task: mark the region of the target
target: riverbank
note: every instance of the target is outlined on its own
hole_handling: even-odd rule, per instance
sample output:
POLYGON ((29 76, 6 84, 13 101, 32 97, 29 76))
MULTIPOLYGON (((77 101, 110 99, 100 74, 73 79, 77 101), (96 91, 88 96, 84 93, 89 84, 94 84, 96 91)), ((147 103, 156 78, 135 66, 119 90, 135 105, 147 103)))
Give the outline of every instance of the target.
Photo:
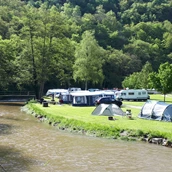
MULTIPOLYGON (((91 114, 95 107, 74 107, 69 105, 65 105, 49 104, 48 107, 44 107, 39 103, 29 103, 21 109, 26 112, 34 116, 41 122, 45 122, 61 130, 65 130, 71 132, 87 135, 95 137, 101 137, 113 139, 118 139, 130 141, 130 140, 135 141, 145 141, 145 142, 157 144, 169 147, 172 147, 172 128, 171 123, 167 122, 162 122, 154 121, 139 119, 136 114, 138 114, 141 108, 131 108, 134 114, 132 118, 117 116, 114 117, 114 120, 108 120, 108 116, 95 116, 91 115, 91 114)), ((125 104, 123 109, 125 112, 125 104)))

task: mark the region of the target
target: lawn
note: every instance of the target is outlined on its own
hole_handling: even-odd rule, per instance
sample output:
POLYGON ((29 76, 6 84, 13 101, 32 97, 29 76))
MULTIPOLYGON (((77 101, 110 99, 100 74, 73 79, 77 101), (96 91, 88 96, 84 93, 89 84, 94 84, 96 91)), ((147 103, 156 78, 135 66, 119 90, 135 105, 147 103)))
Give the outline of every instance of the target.
MULTIPOLYGON (((103 128, 104 127, 118 130, 120 132, 125 130, 126 131, 131 131, 131 133, 135 133, 132 135, 136 135, 140 132, 144 135, 148 135, 153 136, 167 138, 172 141, 172 123, 168 122, 162 122, 150 120, 145 120, 138 118, 138 114, 140 113, 141 108, 144 104, 146 102, 141 102, 123 101, 123 104, 122 109, 125 113, 126 109, 131 109, 133 119, 131 121, 128 117, 124 116, 123 117, 119 116, 115 116, 115 120, 108 120, 108 116, 95 116, 91 115, 92 111, 96 108, 94 107, 76 107, 69 105, 55 105, 49 104, 49 107, 44 107, 40 104, 36 103, 37 104, 32 104, 32 108, 37 110, 37 113, 41 113, 49 117, 54 122, 59 120, 59 118, 62 118, 68 121, 72 121, 71 125, 75 127, 76 129, 79 125, 79 128, 87 129, 91 126, 95 126, 99 128, 103 128)), ((163 100, 163 96, 161 95, 151 95, 150 98, 152 100, 163 100)), ((166 99, 168 103, 172 103, 172 96, 170 95, 165 98, 166 99)))

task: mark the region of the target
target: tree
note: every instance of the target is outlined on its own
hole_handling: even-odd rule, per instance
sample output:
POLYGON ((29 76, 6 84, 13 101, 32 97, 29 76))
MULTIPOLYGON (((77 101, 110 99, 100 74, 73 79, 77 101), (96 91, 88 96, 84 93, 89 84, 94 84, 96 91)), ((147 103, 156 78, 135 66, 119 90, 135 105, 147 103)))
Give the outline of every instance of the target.
POLYGON ((150 52, 150 44, 147 42, 139 40, 134 40, 132 44, 129 44, 124 47, 124 51, 137 56, 142 62, 142 64, 144 64, 151 59, 150 52))
POLYGON ((148 82, 148 77, 151 72, 153 72, 152 65, 148 62, 146 62, 146 63, 143 67, 140 73, 140 77, 138 79, 140 83, 140 88, 148 89, 149 88, 148 85, 149 80, 148 82))
POLYGON ((104 49, 100 47, 94 37, 92 32, 88 31, 87 31, 83 33, 81 41, 76 49, 75 54, 75 62, 73 67, 74 71, 74 75, 73 76, 75 80, 84 81, 85 83, 85 89, 87 89, 87 85, 89 81, 93 83, 102 83, 103 79, 104 78, 102 69, 103 59, 104 49))
POLYGON ((140 76, 140 72, 134 72, 134 73, 130 75, 127 77, 126 76, 122 83, 123 88, 137 89, 141 88, 139 80, 140 76))
POLYGON ((171 85, 172 77, 172 64, 171 64, 167 62, 165 63, 160 65, 158 72, 159 73, 155 73, 155 72, 150 74, 149 77, 149 83, 151 86, 164 94, 164 100, 165 102, 165 98, 166 94, 170 93, 172 90, 172 83, 171 85))
POLYGON ((0 36, 0 89, 7 89, 10 84, 12 85, 14 82, 13 78, 14 80, 15 71, 16 67, 14 61, 15 58, 17 53, 16 50, 16 40, 14 39, 9 40, 7 39, 3 40, 0 36))
MULTIPOLYGON (((51 76, 51 75, 55 75, 54 79, 63 77, 66 73, 64 72, 63 76, 61 70, 65 70, 62 62, 66 59, 70 58, 72 63, 72 52, 68 50, 70 50, 71 45, 66 37, 67 33, 66 25, 58 12, 56 8, 52 7, 51 9, 46 9, 46 6, 42 5, 38 10, 32 7, 26 8, 27 12, 25 17, 23 18, 23 22, 24 26, 22 30, 21 38, 23 39, 23 50, 20 57, 20 63, 21 63, 20 67, 25 66, 25 69, 30 72, 26 75, 29 80, 30 77, 30 85, 33 85, 34 91, 35 89, 36 98, 40 98, 43 94, 44 86, 51 76)), ((71 66, 65 65, 67 67, 66 71, 70 70, 72 65, 69 63, 71 66)), ((69 80, 70 74, 67 80, 69 80)))
POLYGON ((153 72, 151 64, 149 62, 145 62, 147 63, 145 64, 140 72, 135 72, 127 77, 126 76, 122 83, 122 85, 124 88, 128 88, 126 87, 136 89, 142 88, 146 89, 148 88, 148 84, 149 82, 148 77, 151 72, 153 72))
POLYGON ((110 47, 109 48, 107 52, 107 56, 105 57, 105 61, 103 65, 103 72, 105 76, 104 83, 104 87, 112 88, 115 87, 121 88, 121 83, 124 79, 125 77, 131 75, 129 74, 139 70, 141 66, 140 60, 135 56, 127 54, 126 55, 123 51, 114 49, 110 47))

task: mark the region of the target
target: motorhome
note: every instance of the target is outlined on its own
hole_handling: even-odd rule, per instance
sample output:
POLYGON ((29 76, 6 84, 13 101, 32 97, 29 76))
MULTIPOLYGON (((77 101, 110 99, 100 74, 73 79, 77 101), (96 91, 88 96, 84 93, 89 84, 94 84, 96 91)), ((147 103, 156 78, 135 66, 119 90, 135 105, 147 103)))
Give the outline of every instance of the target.
POLYGON ((143 100, 144 101, 150 98, 148 94, 147 90, 143 89, 125 89, 127 90, 122 90, 115 93, 116 97, 116 99, 121 100, 119 101, 128 100, 128 101, 131 100, 137 101, 141 100, 139 101, 143 100))

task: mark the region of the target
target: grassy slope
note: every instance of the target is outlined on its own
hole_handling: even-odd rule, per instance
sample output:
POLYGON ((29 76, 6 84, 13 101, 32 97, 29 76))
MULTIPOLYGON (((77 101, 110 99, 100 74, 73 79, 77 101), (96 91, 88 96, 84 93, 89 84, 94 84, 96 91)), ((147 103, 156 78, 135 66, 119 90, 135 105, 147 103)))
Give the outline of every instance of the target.
MULTIPOLYGON (((79 121, 76 125, 81 125, 80 128, 82 125, 86 125, 87 130, 89 125, 98 126, 103 128, 103 126, 105 127, 117 129, 119 131, 127 130, 130 131, 132 130, 134 135, 137 135, 139 132, 148 134, 148 133, 153 136, 160 137, 169 138, 167 139, 172 140, 172 123, 168 122, 163 122, 148 120, 139 119, 138 114, 140 113, 140 109, 144 104, 146 102, 133 102, 125 101, 123 102, 123 106, 122 108, 125 113, 126 109, 131 109, 133 118, 135 120, 130 120, 126 117, 116 116, 115 117, 116 120, 109 121, 107 116, 95 116, 91 115, 92 111, 96 108, 94 107, 75 107, 68 105, 53 105, 49 104, 49 107, 42 107, 42 105, 38 104, 34 104, 32 105, 41 111, 40 113, 41 113, 45 114, 54 118, 53 121, 57 117, 61 117, 66 119, 79 121)), ((163 100, 163 96, 161 95, 151 95, 151 100, 163 100)), ((172 97, 167 96, 166 99, 168 103, 172 103, 172 97)), ((71 124, 75 125, 75 123, 71 124)))

